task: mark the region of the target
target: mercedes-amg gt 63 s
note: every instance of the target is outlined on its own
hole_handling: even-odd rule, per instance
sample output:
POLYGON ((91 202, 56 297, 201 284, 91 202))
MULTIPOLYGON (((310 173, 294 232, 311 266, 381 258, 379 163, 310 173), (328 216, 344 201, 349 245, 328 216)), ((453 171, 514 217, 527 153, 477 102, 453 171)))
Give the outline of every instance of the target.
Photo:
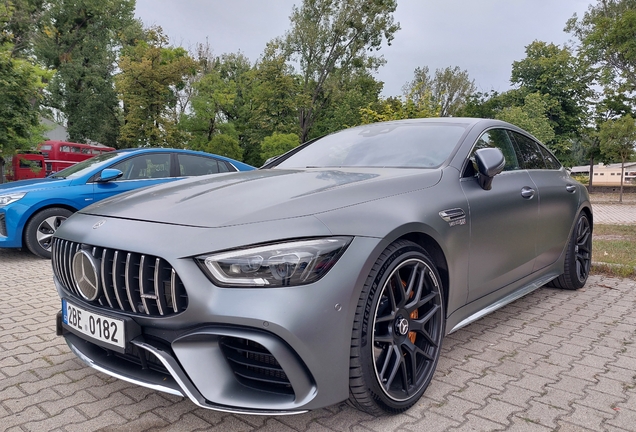
POLYGON ((56 326, 72 351, 89 366, 130 382, 190 398, 196 405, 222 411, 261 414, 293 414, 349 400, 358 408, 376 415, 402 412, 418 402, 434 375, 444 336, 544 285, 575 290, 586 284, 591 260, 593 216, 588 193, 541 143, 521 129, 502 121, 464 118, 397 120, 351 128, 305 143, 256 170, 190 178, 124 194, 95 203, 71 216, 56 232, 52 248, 54 282, 62 302, 56 326))

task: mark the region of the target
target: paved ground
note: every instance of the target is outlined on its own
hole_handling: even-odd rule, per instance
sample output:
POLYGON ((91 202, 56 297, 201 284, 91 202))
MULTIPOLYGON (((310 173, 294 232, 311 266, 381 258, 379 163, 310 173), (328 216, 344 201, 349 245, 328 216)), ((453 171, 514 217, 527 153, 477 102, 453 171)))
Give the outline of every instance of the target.
MULTIPOLYGON (((374 418, 342 404, 301 415, 269 417, 231 415, 198 408, 188 400, 143 388, 114 379, 86 367, 71 354, 61 338, 56 337, 53 318, 60 305, 51 281, 50 263, 20 251, 0 250, 0 431, 144 431, 210 430, 217 431, 491 431, 635 431, 636 427, 636 281, 593 276, 584 289, 574 292, 542 288, 446 338, 436 376, 421 401, 404 415, 374 418)), ((636 206, 622 206, 620 212, 626 212, 629 222, 636 222, 636 206)), ((600 205, 595 207, 596 222, 605 222, 600 205)))

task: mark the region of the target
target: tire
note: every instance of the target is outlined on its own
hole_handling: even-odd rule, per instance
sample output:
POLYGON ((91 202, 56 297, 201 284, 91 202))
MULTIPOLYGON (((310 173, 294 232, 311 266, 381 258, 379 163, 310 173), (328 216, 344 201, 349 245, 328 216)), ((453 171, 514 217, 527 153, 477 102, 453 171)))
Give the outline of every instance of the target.
POLYGON ((24 240, 27 247, 32 253, 40 257, 50 259, 51 257, 51 244, 53 236, 61 224, 74 213, 66 208, 53 207, 42 210, 31 217, 25 228, 24 240))
POLYGON ((546 285, 560 289, 576 290, 582 288, 585 284, 589 275, 592 256, 592 225, 585 213, 580 213, 574 230, 569 241, 566 253, 564 268, 564 273, 546 285))
POLYGON ((357 305, 352 334, 350 361, 350 402, 357 408, 373 415, 396 414, 405 411, 418 401, 428 386, 434 374, 440 354, 445 324, 443 297, 439 274, 429 255, 418 245, 409 241, 397 241, 388 247, 377 260, 370 273, 363 288, 357 305))

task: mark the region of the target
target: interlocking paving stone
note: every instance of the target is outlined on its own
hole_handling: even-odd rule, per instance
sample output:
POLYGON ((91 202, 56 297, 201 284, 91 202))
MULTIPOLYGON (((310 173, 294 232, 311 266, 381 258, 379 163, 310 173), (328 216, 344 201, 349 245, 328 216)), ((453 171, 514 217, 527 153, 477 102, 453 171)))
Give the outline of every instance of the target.
MULTIPOLYGON (((119 431, 133 430, 304 431, 461 431, 484 430, 526 431, 597 431, 620 432, 633 431, 636 423, 636 281, 592 276, 585 288, 573 292, 542 288, 446 338, 435 377, 421 400, 406 413, 391 417, 374 418, 343 403, 297 416, 242 416, 201 409, 184 398, 160 393, 115 379, 87 367, 72 355, 63 340, 55 336, 54 315, 61 306, 52 283, 51 263, 21 251, 0 249, 0 422, 0 430, 119 431)), ((605 217, 601 206, 595 206, 596 222, 611 223, 631 217, 636 224, 636 206, 622 205, 613 218, 605 217)))

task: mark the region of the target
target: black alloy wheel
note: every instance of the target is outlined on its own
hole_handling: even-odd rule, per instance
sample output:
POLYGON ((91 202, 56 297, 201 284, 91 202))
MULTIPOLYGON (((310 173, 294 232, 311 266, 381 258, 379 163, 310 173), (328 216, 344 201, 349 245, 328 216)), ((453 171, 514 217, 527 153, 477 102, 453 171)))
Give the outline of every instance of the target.
POLYGON ((355 318, 364 318, 359 326, 355 322, 352 343, 352 366, 350 378, 351 400, 357 407, 375 415, 402 412, 417 402, 432 379, 440 354, 445 322, 442 291, 438 273, 428 254, 419 246, 411 242, 399 241, 390 246, 376 263, 362 294, 366 301, 358 303, 358 309, 362 315, 355 318))
POLYGON ((578 218, 576 225, 569 241, 565 259, 564 269, 564 273, 549 283, 548 286, 564 289, 575 290, 584 286, 589 276, 592 257, 592 225, 586 213, 581 213, 578 218))
POLYGON ((576 265, 576 275, 579 283, 582 287, 586 282, 590 271, 592 251, 592 233, 589 221, 585 215, 582 215, 578 220, 576 228, 574 252, 576 265))

